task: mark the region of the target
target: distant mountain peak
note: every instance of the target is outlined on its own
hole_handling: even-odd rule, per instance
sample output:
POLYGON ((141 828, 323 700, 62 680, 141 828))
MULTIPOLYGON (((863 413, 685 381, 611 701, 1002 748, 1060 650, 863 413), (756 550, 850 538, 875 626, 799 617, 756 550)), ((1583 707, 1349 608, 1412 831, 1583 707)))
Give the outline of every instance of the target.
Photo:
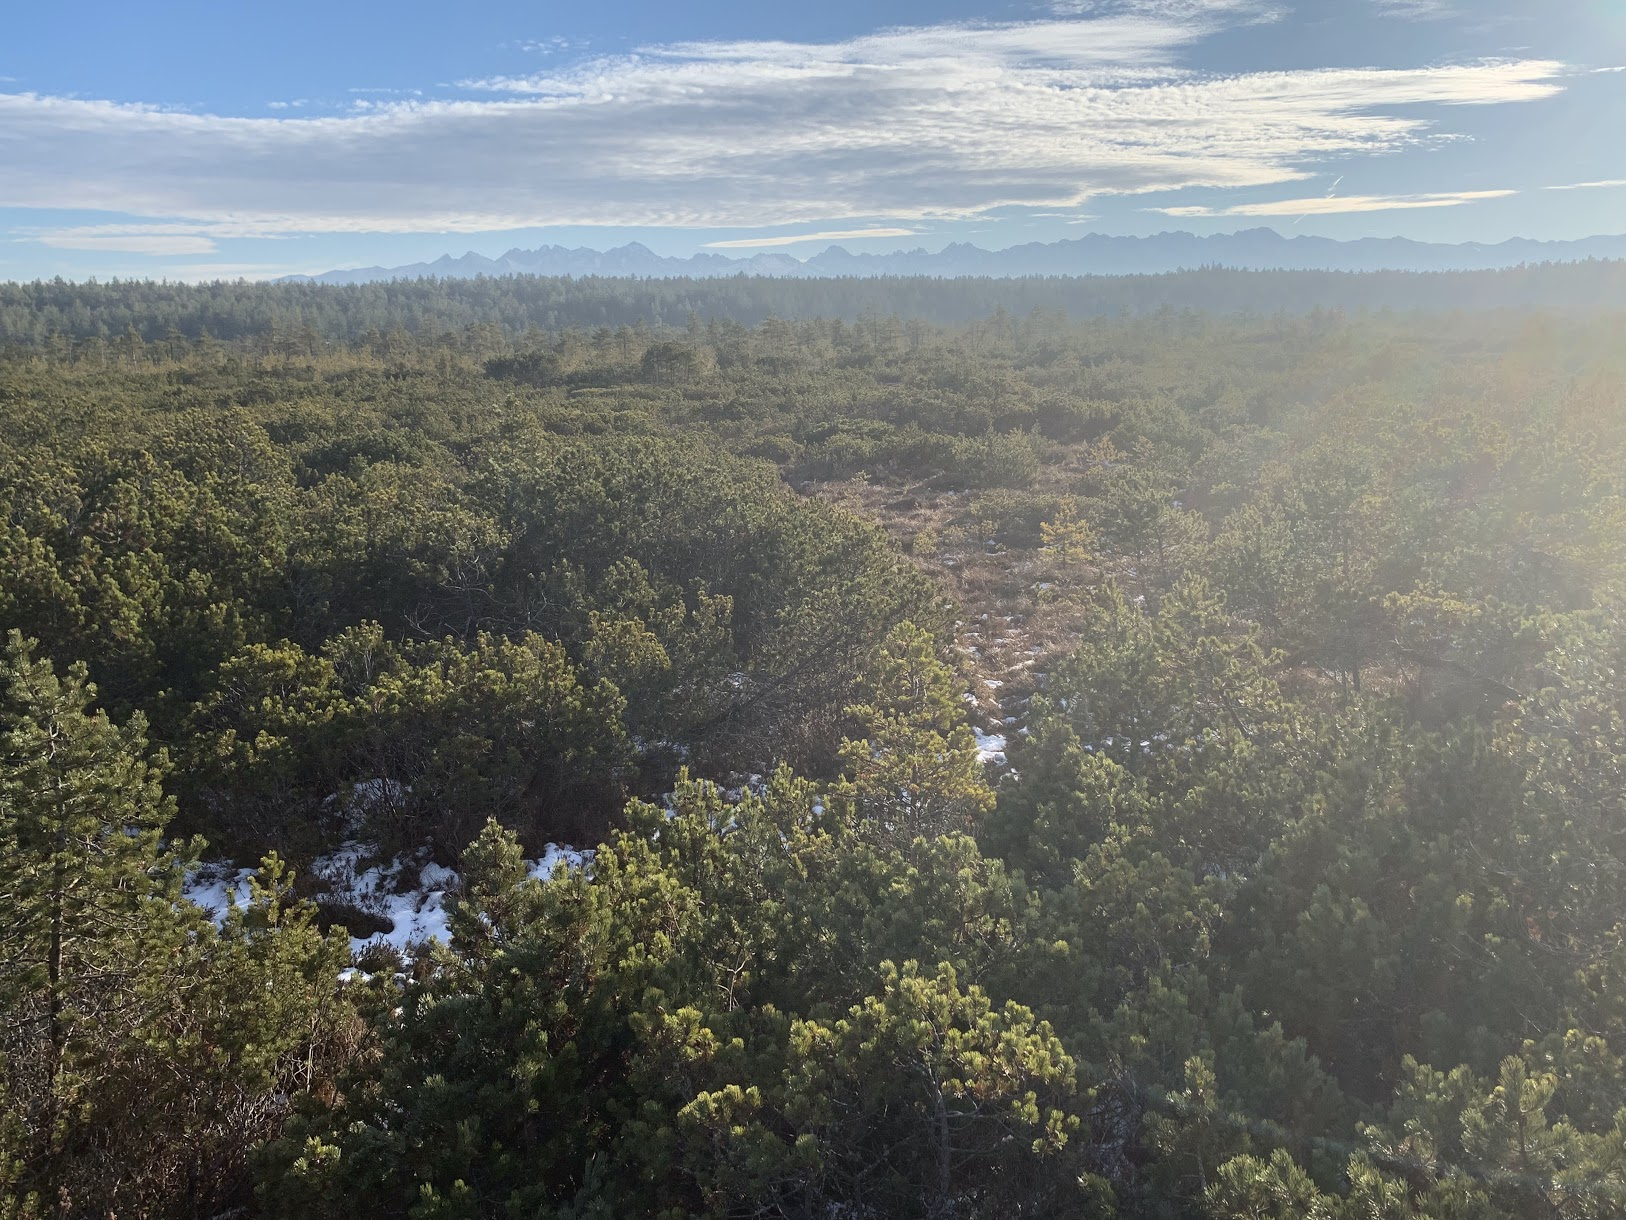
POLYGON ((1143 237, 1096 233, 1052 242, 1033 242, 993 251, 957 241, 934 253, 923 248, 885 253, 856 253, 834 244, 804 260, 780 251, 762 251, 739 258, 707 250, 688 258, 664 257, 637 240, 606 251, 549 245, 532 250, 512 249, 494 260, 474 252, 398 267, 337 270, 314 276, 289 276, 288 280, 341 284, 412 278, 535 275, 567 277, 610 276, 707 278, 741 274, 794 277, 853 276, 997 277, 1156 274, 1210 266, 1258 270, 1417 271, 1493 270, 1528 263, 1626 259, 1626 235, 1551 242, 1520 238, 1497 243, 1432 244, 1405 238, 1367 238, 1345 241, 1256 227, 1231 233, 1201 236, 1180 230, 1143 237))

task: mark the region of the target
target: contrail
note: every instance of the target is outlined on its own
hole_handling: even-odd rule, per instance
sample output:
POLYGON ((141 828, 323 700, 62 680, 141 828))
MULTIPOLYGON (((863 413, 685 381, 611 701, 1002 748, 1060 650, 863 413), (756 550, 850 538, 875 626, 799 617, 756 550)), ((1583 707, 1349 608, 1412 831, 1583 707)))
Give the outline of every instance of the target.
MULTIPOLYGON (((1335 197, 1337 189, 1344 179, 1346 175, 1340 175, 1331 185, 1325 193, 1324 198, 1330 199, 1335 197)), ((1307 212, 1293 221, 1293 227, 1295 227, 1310 214, 1307 212)))

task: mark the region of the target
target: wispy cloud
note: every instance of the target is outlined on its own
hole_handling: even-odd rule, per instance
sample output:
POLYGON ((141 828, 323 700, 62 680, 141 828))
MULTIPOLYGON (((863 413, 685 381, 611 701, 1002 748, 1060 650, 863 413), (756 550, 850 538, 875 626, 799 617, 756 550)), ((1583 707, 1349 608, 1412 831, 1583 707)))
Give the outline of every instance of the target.
MULTIPOLYGON (((1566 66, 1550 60, 1493 61, 1411 68, 1337 69, 1203 76, 1182 64, 1192 45, 1227 24, 1259 19, 1255 3, 1163 3, 1103 6, 1078 19, 892 30, 839 43, 715 42, 665 45, 525 77, 466 82, 479 96, 452 100, 389 99, 340 115, 220 116, 100 100, 0 93, 0 138, 6 149, 0 206, 94 210, 272 232, 469 232, 560 225, 757 227, 885 217, 896 222, 974 216, 1000 207, 1077 208, 1093 197, 1191 188, 1256 188, 1306 179, 1325 161, 1393 152, 1446 136, 1430 106, 1530 103, 1562 92, 1566 66)), ((122 236, 220 237, 176 232, 122 236)))
POLYGON ((1411 195, 1330 196, 1258 202, 1219 208, 1199 206, 1179 206, 1150 209, 1173 217, 1187 218, 1286 217, 1454 207, 1476 202, 1509 197, 1519 193, 1513 190, 1490 190, 1485 191, 1436 193, 1411 195))
POLYGON ((1269 21, 1277 19, 1284 14, 1281 5, 1264 0, 1052 0, 1049 11, 1060 16, 1086 16, 1129 15, 1167 20, 1185 20, 1218 16, 1239 17, 1256 21, 1269 21))
POLYGON ((204 236, 214 238, 275 238, 284 232, 283 226, 247 221, 161 221, 157 222, 125 222, 75 226, 62 228, 26 230, 36 236, 48 234, 68 237, 103 238, 134 236, 204 236))
POLYGON ((834 241, 870 238, 895 238, 915 235, 915 229, 895 228, 875 228, 820 232, 808 234, 782 235, 763 238, 722 240, 705 243, 707 248, 722 248, 735 249, 785 246, 818 241, 834 241))
POLYGON ((64 231, 39 235, 38 240, 48 247, 67 250, 127 253, 155 256, 183 256, 215 253, 218 247, 210 237, 191 235, 160 234, 144 235, 134 234, 114 235, 64 231))
POLYGON ((217 252, 217 240, 237 238, 279 239, 288 235, 278 228, 254 223, 223 221, 203 223, 171 222, 149 223, 116 223, 21 230, 21 236, 55 249, 131 253, 156 256, 196 255, 217 252))
POLYGON ((520 50, 533 54, 548 55, 562 53, 588 44, 584 42, 577 42, 557 35, 548 38, 535 40, 524 40, 514 44, 520 50))
POLYGON ((1404 20, 1421 21, 1446 20, 1460 15, 1456 5, 1449 0, 1372 0, 1373 6, 1380 15, 1404 20))
POLYGON ((1626 187, 1626 179, 1610 179, 1548 186, 1544 189, 1560 191, 1567 191, 1626 187))
POLYGON ((1091 213, 1082 213, 1074 211, 1054 212, 1029 212, 1031 219, 1056 219, 1068 224, 1079 224, 1092 222, 1099 219, 1098 215, 1091 213))

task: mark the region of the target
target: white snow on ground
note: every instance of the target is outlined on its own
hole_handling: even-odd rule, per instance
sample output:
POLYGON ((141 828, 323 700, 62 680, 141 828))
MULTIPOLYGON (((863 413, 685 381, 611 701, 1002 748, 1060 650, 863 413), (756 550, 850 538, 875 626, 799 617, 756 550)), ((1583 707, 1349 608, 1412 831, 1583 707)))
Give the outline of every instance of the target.
POLYGON ((439 889, 443 890, 454 888, 460 881, 459 874, 450 867, 430 863, 423 866, 420 872, 420 884, 427 889, 439 889))
MULTIPOLYGON (((450 943, 448 897, 462 884, 457 870, 432 862, 422 863, 398 857, 389 863, 359 867, 374 854, 366 845, 352 842, 312 862, 311 873, 318 881, 317 902, 355 908, 391 925, 389 930, 350 938, 353 954, 376 945, 389 945, 406 955, 431 941, 450 943)), ((249 879, 255 871, 224 862, 210 862, 191 874, 183 885, 183 897, 211 914, 217 923, 223 923, 231 904, 246 908, 250 899, 249 879)), ((594 853, 549 843, 541 860, 528 862, 527 874, 534 879, 550 880, 561 862, 571 871, 586 868, 594 853)))
POLYGON ((581 850, 549 843, 545 848, 543 858, 529 864, 528 873, 531 878, 545 881, 552 879, 557 866, 562 862, 569 871, 584 870, 591 861, 594 854, 592 850, 581 850))
POLYGON ((356 908, 392 925, 389 930, 351 938, 351 950, 356 953, 375 945, 389 945, 403 952, 431 940, 449 941, 448 913, 444 901, 449 886, 457 879, 452 870, 430 863, 414 867, 398 857, 387 866, 375 865, 358 873, 357 866, 369 853, 363 845, 350 843, 314 862, 313 873, 324 882, 321 895, 356 908), (408 884, 416 871, 416 885, 408 884))
POLYGON ((237 869, 228 862, 212 862, 204 864, 184 880, 182 892, 183 898, 210 913, 217 924, 223 923, 231 904, 246 909, 250 900, 249 878, 253 875, 254 869, 237 869))
POLYGON ((1002 765, 1006 762, 1007 737, 1002 734, 989 734, 974 726, 973 730, 977 743, 979 759, 984 763, 991 762, 1002 765))

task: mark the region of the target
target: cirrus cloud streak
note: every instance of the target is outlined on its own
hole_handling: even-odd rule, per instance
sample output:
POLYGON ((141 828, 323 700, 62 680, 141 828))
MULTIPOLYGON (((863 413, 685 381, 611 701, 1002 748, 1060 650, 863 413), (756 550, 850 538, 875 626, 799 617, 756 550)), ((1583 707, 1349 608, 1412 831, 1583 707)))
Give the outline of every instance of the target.
POLYGON ((892 227, 834 231, 755 238, 722 240, 705 243, 706 248, 724 248, 735 249, 785 246, 817 241, 833 241, 914 236, 916 230, 892 227))
POLYGON ((1513 190, 1496 190, 1399 195, 1330 196, 1256 202, 1215 209, 1204 206, 1180 206, 1151 209, 1174 217, 1193 218, 1264 217, 1294 217, 1453 207, 1483 201, 1510 197, 1518 193, 1513 190))
POLYGON ((60 231, 42 239, 80 249, 137 249, 113 244, 145 237, 150 251, 199 252, 215 236, 337 232, 471 232, 563 225, 752 227, 862 219, 900 221, 967 217, 1001 207, 1076 207, 1094 196, 1209 188, 1259 188, 1308 178, 1316 164, 1353 155, 1383 154, 1448 136, 1428 107, 1530 103, 1559 94, 1564 65, 1548 60, 1499 61, 1411 68, 1327 69, 1205 77, 1179 66, 1180 52, 1227 20, 1258 20, 1255 6, 1211 0, 1178 20, 1153 11, 978 27, 953 25, 890 31, 838 44, 752 42, 672 44, 535 77, 466 82, 463 98, 394 101, 331 116, 238 117, 25 93, 0 94, 0 207, 89 210, 191 222, 200 232, 108 233, 102 225, 60 231))

